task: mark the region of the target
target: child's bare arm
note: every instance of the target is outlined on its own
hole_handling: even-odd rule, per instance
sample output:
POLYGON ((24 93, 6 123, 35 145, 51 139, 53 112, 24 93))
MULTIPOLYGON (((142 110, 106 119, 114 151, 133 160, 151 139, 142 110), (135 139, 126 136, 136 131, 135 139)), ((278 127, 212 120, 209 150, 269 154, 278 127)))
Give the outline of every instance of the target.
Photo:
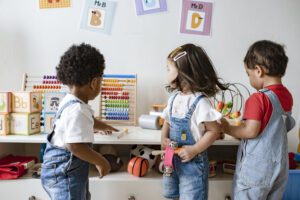
POLYGON ((109 134, 113 131, 119 131, 119 130, 101 121, 96 119, 95 117, 94 119, 94 129, 103 131, 109 134))
POLYGON ((261 122, 256 120, 247 120, 239 126, 233 126, 228 123, 226 119, 223 118, 221 121, 223 130, 225 133, 230 135, 236 138, 245 139, 249 139, 257 137, 257 136, 259 133, 261 126, 261 122))
POLYGON ((90 163, 96 165, 97 168, 101 177, 102 177, 108 174, 111 169, 110 165, 108 162, 102 155, 90 148, 88 144, 84 143, 68 143, 67 146, 68 150, 77 157, 80 158, 80 159, 90 163))
POLYGON ((215 121, 211 122, 204 122, 206 131, 202 138, 194 145, 187 146, 183 146, 181 151, 177 154, 181 157, 182 161, 183 162, 187 162, 194 158, 196 155, 206 150, 208 147, 212 145, 214 141, 220 137, 221 132, 221 128, 219 124, 215 121))
POLYGON ((164 150, 170 141, 169 138, 169 133, 170 127, 168 126, 170 126, 168 122, 165 120, 162 128, 161 141, 161 149, 164 150))

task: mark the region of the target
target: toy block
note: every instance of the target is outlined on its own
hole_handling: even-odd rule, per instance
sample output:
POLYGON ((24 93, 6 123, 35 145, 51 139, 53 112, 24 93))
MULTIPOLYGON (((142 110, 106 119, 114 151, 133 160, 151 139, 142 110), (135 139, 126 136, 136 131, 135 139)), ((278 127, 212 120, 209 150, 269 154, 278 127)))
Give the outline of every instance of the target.
POLYGON ((12 113, 11 115, 10 132, 13 134, 29 135, 40 132, 40 113, 12 113))
POLYGON ((11 112, 11 92, 0 92, 0 114, 6 114, 11 112))
POLYGON ((12 103, 12 112, 17 113, 31 113, 40 112, 42 109, 42 94, 39 92, 13 92, 12 103))
POLYGON ((64 92, 45 92, 44 95, 44 112, 47 113, 56 113, 58 109, 59 105, 61 101, 64 97, 67 94, 64 92))
POLYGON ((0 114, 0 135, 8 135, 10 131, 9 122, 9 114, 0 114))
POLYGON ((52 132, 53 128, 53 122, 55 115, 54 113, 45 113, 44 116, 44 133, 48 133, 47 134, 52 132))

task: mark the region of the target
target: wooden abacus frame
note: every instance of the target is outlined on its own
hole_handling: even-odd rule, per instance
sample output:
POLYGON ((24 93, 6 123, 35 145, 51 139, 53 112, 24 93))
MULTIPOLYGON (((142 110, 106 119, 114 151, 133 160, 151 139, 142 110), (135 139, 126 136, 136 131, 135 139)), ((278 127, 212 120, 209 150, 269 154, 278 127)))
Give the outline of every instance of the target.
POLYGON ((65 86, 56 79, 56 76, 52 75, 43 75, 37 76, 29 75, 26 73, 24 74, 23 75, 23 79, 22 84, 21 91, 30 91, 49 92, 56 92, 67 91, 67 86, 65 86))
POLYGON ((131 75, 109 74, 103 75, 100 96, 100 100, 99 119, 109 124, 126 125, 136 125, 137 123, 136 111, 137 105, 136 107, 137 99, 137 75, 131 75))

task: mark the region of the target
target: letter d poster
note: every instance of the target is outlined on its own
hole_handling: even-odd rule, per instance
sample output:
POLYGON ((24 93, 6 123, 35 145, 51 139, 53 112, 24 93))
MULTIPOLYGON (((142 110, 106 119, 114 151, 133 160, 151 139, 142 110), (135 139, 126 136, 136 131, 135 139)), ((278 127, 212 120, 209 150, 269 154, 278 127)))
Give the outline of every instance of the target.
POLYGON ((212 13, 213 3, 211 2, 207 2, 188 0, 183 0, 182 3, 181 23, 180 24, 180 33, 194 34, 199 35, 210 35, 211 33, 211 27, 212 13))

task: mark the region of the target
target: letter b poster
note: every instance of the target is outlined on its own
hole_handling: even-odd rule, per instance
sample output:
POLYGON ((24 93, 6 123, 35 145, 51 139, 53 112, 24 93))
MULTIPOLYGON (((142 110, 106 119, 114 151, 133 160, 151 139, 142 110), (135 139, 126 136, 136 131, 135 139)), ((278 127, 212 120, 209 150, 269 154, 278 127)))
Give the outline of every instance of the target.
POLYGON ((196 1, 188 0, 183 0, 182 3, 181 23, 180 26, 180 33, 194 34, 199 35, 210 35, 211 33, 211 27, 212 13, 213 3, 209 2, 196 1))

